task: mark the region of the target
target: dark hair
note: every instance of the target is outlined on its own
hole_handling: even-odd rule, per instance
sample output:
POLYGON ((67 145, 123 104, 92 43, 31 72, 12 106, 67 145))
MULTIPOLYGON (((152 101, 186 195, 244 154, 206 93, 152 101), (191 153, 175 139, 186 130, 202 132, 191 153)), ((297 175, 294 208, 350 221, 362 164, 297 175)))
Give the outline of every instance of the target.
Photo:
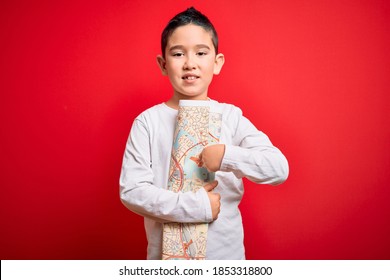
POLYGON ((165 57, 165 51, 169 38, 176 29, 181 26, 192 24, 199 26, 203 28, 207 31, 211 33, 212 37, 212 41, 215 49, 215 52, 218 53, 218 38, 217 33, 214 27, 208 18, 193 7, 191 7, 186 10, 178 14, 171 19, 163 31, 161 37, 161 48, 163 57, 165 57))

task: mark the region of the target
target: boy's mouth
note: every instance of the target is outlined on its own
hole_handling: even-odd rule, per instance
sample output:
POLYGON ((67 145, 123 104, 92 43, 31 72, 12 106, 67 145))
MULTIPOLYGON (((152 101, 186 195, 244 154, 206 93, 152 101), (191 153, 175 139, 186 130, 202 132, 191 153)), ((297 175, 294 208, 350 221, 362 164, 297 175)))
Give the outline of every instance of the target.
POLYGON ((182 75, 182 79, 187 80, 195 80, 199 78, 199 76, 192 74, 187 74, 183 76, 182 75))

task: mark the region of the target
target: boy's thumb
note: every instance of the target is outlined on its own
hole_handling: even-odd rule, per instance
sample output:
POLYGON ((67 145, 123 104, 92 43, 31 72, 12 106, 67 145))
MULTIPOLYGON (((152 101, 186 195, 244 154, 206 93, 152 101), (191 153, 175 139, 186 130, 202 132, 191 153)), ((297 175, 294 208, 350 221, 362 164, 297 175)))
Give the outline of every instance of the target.
POLYGON ((204 188, 207 192, 209 192, 213 190, 218 184, 218 180, 217 182, 216 180, 212 182, 205 185, 204 188))

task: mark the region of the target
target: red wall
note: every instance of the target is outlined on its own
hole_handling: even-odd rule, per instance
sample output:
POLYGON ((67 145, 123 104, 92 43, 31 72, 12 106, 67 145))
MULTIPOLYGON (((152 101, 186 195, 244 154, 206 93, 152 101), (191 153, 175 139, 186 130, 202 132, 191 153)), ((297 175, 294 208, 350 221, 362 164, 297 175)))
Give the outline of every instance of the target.
MULTIPOLYGON (((223 70, 210 87, 210 97, 239 106, 258 128, 265 132, 288 158, 291 170, 288 182, 278 187, 255 185, 246 181, 246 192, 241 207, 244 221, 247 255, 248 259, 390 259, 390 253, 390 151, 389 107, 390 71, 390 2, 377 0, 357 1, 291 1, 196 1, 196 7, 208 15, 220 34, 220 50, 225 54, 226 62, 223 70)), ((142 218, 128 211, 120 202, 118 181, 124 147, 133 119, 146 108, 169 99, 171 91, 167 78, 160 75, 155 59, 159 52, 159 36, 167 21, 175 14, 191 5, 191 1, 90 1, 52 1, 42 2, 6 0, 0 4, 0 93, 1 134, 0 259, 145 259, 146 242, 142 218)))

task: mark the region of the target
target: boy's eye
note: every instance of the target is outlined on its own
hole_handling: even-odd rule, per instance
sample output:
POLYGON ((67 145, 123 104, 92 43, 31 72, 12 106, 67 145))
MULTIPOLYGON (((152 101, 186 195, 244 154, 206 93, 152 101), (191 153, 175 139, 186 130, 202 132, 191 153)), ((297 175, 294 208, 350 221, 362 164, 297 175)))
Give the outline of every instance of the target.
POLYGON ((172 55, 176 57, 179 57, 184 55, 184 53, 179 52, 177 53, 173 53, 172 55))
POLYGON ((197 55, 202 56, 207 55, 207 52, 203 51, 199 51, 197 54, 197 55))

